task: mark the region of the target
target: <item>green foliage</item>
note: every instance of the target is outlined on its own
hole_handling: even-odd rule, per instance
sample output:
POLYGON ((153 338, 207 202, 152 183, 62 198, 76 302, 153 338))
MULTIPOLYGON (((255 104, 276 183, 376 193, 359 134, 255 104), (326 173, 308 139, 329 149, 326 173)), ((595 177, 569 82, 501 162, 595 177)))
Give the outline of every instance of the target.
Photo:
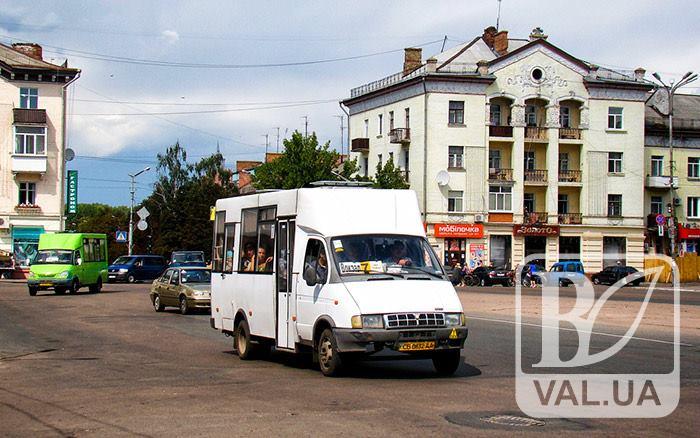
POLYGON ((409 185, 404 177, 403 171, 394 165, 392 157, 388 160, 382 168, 381 163, 377 163, 376 171, 373 183, 373 188, 388 189, 408 189, 409 185))
POLYGON ((127 231, 128 227, 129 208, 124 206, 119 206, 115 207, 103 204, 94 203, 92 204, 78 204, 77 213, 73 215, 68 216, 66 223, 66 229, 69 231, 103 233, 107 235, 109 258, 109 262, 113 261, 116 257, 127 252, 127 245, 123 243, 116 243, 115 238, 115 232, 120 230, 127 231))
POLYGON ((315 133, 305 137, 296 130, 290 139, 284 139, 285 152, 278 158, 268 163, 263 164, 255 169, 253 177, 253 184, 256 189, 292 189, 306 186, 310 183, 317 181, 339 179, 333 172, 340 157, 337 152, 329 149, 329 143, 319 147, 315 133))

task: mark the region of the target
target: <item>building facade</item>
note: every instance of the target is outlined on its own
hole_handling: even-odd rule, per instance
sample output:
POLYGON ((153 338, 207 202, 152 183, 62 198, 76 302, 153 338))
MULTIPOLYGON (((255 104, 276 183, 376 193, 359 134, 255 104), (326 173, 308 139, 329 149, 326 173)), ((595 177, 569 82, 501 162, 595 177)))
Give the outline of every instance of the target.
POLYGON ((446 263, 490 264, 513 267, 529 254, 546 254, 542 263, 548 267, 560 259, 581 259, 587 271, 596 271, 616 261, 643 268, 645 230, 644 193, 644 105, 653 84, 644 79, 644 69, 623 73, 601 68, 578 59, 550 43, 540 29, 534 29, 528 39, 509 39, 507 32, 488 27, 481 36, 422 61, 419 49, 406 49, 404 71, 351 90, 351 97, 343 101, 350 114, 351 153, 358 159, 362 173, 370 175, 377 164, 391 159, 404 170, 411 187, 418 196, 429 238, 446 263))
POLYGON ((43 60, 41 47, 35 44, 15 44, 11 47, 0 44, 0 249, 12 252, 17 265, 26 267, 36 253, 39 235, 46 231, 59 231, 63 229, 65 163, 64 159, 65 137, 66 89, 79 75, 79 70, 52 64, 43 60))
POLYGON ((675 240, 677 253, 700 253, 700 96, 676 94, 674 98, 673 113, 673 178, 671 178, 671 159, 669 145, 668 118, 668 94, 662 88, 648 100, 646 110, 645 133, 645 211, 647 215, 647 233, 646 248, 649 253, 671 255, 671 240, 675 240), (673 213, 676 224, 674 237, 668 225, 673 213))

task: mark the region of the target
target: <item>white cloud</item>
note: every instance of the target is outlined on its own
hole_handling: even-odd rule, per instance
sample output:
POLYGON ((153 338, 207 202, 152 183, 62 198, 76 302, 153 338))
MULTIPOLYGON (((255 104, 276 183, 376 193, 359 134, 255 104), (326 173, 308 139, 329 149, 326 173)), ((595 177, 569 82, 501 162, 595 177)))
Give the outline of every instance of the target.
POLYGON ((161 34, 161 38, 170 44, 173 44, 179 40, 179 33, 173 30, 164 30, 161 34))
POLYGON ((103 157, 115 154, 130 146, 135 150, 142 149, 145 144, 151 143, 153 139, 163 135, 162 131, 153 125, 152 121, 145 117, 141 118, 118 116, 71 116, 70 121, 68 144, 80 155, 95 156, 103 157))

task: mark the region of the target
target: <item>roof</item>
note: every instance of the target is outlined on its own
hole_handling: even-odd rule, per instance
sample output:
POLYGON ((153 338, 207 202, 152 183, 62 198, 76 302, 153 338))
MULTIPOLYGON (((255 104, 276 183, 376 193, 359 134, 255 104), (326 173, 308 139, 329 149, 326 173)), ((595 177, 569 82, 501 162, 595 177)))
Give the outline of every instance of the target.
MULTIPOLYGON (((696 131, 700 135, 700 95, 688 94, 675 94, 673 101, 673 126, 674 130, 683 131, 696 131)), ((647 131, 667 132, 668 128, 668 93, 663 89, 659 89, 647 100, 645 111, 645 124, 647 131)))
POLYGON ((32 70, 57 72, 71 74, 73 75, 79 73, 80 69, 69 68, 65 65, 61 66, 49 63, 45 61, 34 58, 18 51, 4 44, 0 43, 0 64, 11 70, 32 70))

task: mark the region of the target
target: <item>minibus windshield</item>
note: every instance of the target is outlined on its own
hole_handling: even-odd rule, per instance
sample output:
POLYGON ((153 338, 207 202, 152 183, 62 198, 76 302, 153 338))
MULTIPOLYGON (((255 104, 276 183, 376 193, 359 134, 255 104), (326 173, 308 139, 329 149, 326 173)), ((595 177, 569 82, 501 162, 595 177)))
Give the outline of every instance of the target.
POLYGON ((34 264, 73 264, 73 251, 67 250, 39 250, 34 264))
POLYGON ((400 235, 355 235, 338 237, 331 239, 331 248, 335 258, 337 269, 341 276, 347 276, 381 274, 401 274, 422 273, 437 277, 442 279, 444 274, 437 258, 428 243, 423 237, 400 235))

